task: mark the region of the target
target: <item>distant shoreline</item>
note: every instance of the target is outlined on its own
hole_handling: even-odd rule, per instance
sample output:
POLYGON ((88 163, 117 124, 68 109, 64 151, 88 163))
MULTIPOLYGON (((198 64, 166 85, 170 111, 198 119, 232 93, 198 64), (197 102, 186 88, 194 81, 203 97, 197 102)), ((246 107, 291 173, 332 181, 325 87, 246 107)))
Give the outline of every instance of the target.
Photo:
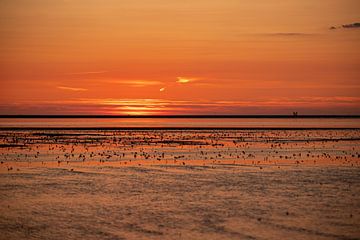
POLYGON ((360 118, 360 115, 300 115, 296 116, 292 115, 140 115, 81 115, 0 115, 0 119, 12 118, 21 119, 43 119, 64 118, 75 119, 92 118, 117 119, 115 118, 122 119, 147 119, 151 118, 166 119, 188 119, 186 118, 199 119, 205 118, 212 119, 229 119, 240 118, 238 119, 245 118, 243 119, 250 118, 257 118, 262 119, 260 118, 284 119, 321 118, 360 118))
POLYGON ((287 131, 294 130, 298 131, 317 130, 360 130, 360 128, 356 127, 321 127, 275 127, 0 127, 0 131, 63 131, 67 130, 76 131, 134 131, 223 131, 242 130, 246 131, 251 130, 282 130, 287 131))

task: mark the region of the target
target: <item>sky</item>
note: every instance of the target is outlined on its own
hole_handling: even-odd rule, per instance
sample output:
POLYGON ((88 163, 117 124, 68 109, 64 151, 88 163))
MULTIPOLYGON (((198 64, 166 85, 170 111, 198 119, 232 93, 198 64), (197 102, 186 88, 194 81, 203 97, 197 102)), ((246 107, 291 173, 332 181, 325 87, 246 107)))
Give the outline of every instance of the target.
POLYGON ((290 114, 294 111, 304 114, 360 114, 360 23, 360 0, 222 0, 59 0, 0 0, 0 114, 117 114, 121 115, 182 114, 290 114))

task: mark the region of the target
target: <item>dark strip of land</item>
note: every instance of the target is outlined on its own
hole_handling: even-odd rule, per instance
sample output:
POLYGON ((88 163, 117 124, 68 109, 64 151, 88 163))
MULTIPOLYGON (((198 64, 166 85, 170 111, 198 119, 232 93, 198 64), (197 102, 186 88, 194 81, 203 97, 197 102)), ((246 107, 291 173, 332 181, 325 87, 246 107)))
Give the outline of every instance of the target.
POLYGON ((44 118, 42 119, 49 118, 121 118, 139 118, 137 119, 146 118, 172 118, 176 119, 185 118, 199 118, 197 119, 206 118, 360 118, 360 115, 300 115, 296 116, 292 115, 143 115, 139 116, 133 115, 0 115, 0 118, 44 118))
POLYGON ((112 131, 110 130, 117 131, 141 131, 162 130, 166 130, 170 131, 172 130, 176 131, 203 130, 209 130, 213 131, 222 130, 360 130, 360 128, 338 127, 295 127, 0 127, 0 131, 37 131, 42 130, 46 131, 51 130, 97 130, 112 131))

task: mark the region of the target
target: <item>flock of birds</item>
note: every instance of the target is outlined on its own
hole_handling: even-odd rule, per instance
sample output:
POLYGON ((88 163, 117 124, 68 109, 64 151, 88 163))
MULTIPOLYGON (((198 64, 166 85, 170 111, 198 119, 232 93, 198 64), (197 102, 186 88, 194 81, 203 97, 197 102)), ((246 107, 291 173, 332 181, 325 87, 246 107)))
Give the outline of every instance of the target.
POLYGON ((93 130, 65 131, 59 130, 57 131, 4 131, 0 133, 0 153, 1 165, 5 166, 9 172, 15 169, 10 163, 19 162, 40 162, 45 165, 48 161, 60 165, 65 164, 86 162, 109 163, 118 163, 122 165, 134 164, 141 165, 142 163, 191 165, 195 159, 203 164, 249 164, 256 165, 269 164, 277 165, 282 164, 295 164, 323 162, 350 165, 360 165, 360 130, 308 130, 304 131, 288 130, 223 130, 171 131, 159 130, 137 131, 107 131, 93 130))

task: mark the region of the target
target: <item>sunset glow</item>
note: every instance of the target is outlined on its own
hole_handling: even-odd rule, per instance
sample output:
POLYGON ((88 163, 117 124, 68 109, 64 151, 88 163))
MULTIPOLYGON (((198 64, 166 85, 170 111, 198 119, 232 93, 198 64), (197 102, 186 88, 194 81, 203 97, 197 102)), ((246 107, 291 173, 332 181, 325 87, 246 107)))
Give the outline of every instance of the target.
POLYGON ((56 1, 42 0, 6 0, 0 2, 1 21, 0 26, 1 41, 0 82, 0 114, 114 114, 125 115, 166 114, 290 114, 294 111, 304 114, 360 114, 360 37, 359 16, 360 2, 356 0, 302 1, 294 0, 221 1, 215 0, 184 1, 146 0, 135 1, 95 0, 56 1))

